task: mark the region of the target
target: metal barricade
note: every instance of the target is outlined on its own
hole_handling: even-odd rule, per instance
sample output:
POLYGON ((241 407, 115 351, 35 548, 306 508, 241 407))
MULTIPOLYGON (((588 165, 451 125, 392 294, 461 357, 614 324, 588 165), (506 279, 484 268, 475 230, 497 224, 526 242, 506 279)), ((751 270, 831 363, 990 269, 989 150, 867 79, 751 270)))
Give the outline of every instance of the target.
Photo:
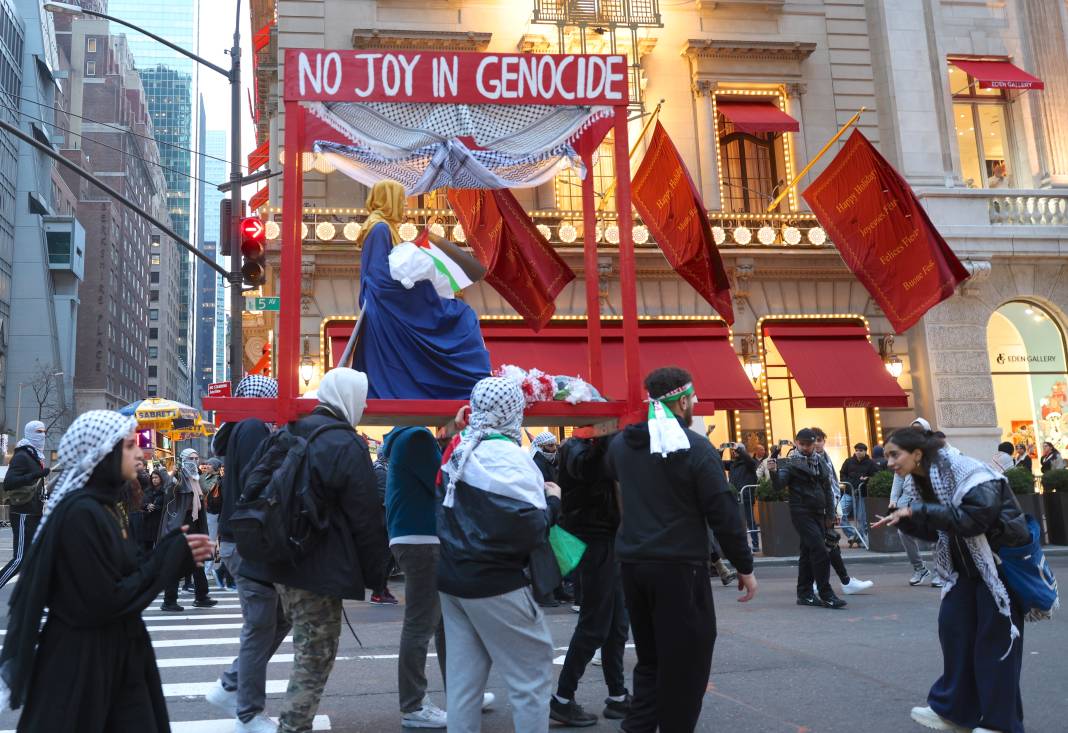
POLYGON ((756 522, 754 504, 756 497, 757 484, 744 485, 739 493, 739 501, 743 520, 747 528, 747 534, 751 547, 759 548, 761 546, 760 541, 760 529, 756 522))
POLYGON ((838 481, 840 487, 849 487, 850 493, 853 521, 849 522, 844 513, 840 513, 842 500, 847 494, 842 491, 835 509, 836 529, 840 529, 848 541, 851 537, 851 533, 858 539, 865 549, 870 549, 868 532, 869 528, 866 515, 866 508, 862 496, 863 482, 856 487, 846 481, 838 481))

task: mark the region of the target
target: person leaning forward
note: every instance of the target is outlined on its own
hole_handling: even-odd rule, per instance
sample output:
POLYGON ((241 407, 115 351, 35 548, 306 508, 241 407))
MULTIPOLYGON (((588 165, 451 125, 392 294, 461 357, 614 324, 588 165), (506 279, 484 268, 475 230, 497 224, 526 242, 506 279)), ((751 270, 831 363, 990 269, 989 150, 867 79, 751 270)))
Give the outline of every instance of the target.
POLYGON ((620 729, 626 733, 676 733, 695 730, 708 682, 716 634, 716 624, 708 565, 710 551, 708 529, 712 529, 726 556, 737 569, 741 602, 752 600, 758 590, 746 530, 717 452, 705 437, 685 428, 692 422, 695 397, 690 373, 672 366, 655 370, 644 379, 650 402, 649 421, 628 426, 608 447, 608 473, 619 484, 621 522, 615 545, 638 659, 634 672, 632 705, 620 729))

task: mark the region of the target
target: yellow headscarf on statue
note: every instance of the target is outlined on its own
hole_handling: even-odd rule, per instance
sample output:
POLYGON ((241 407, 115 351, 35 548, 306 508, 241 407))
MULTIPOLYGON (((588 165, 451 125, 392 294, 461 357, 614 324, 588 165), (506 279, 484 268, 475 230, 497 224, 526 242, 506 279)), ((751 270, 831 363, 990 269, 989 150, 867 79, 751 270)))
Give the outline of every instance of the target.
POLYGON ((396 181, 386 180, 374 184, 366 200, 366 208, 371 212, 361 230, 358 241, 358 245, 362 246, 364 240, 376 223, 384 223, 389 227, 393 245, 397 245, 403 241, 398 232, 398 225, 402 222, 405 210, 406 196, 404 187, 396 181))

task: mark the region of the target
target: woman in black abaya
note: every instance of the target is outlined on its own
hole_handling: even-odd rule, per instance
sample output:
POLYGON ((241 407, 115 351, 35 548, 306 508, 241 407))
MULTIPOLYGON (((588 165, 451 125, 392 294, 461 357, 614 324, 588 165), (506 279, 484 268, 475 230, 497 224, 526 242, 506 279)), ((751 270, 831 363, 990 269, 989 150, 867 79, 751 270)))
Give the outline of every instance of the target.
POLYGON ((12 709, 24 708, 17 731, 59 733, 169 733, 169 722, 154 651, 140 614, 167 584, 207 558, 212 553, 208 536, 184 534, 184 527, 163 537, 147 560, 139 565, 136 547, 116 503, 125 483, 136 477, 136 461, 140 454, 134 432, 136 420, 109 411, 91 411, 76 419, 59 444, 59 461, 65 468, 46 505, 29 557, 10 603, 8 629, 0 659, 0 703, 12 709), (49 616, 38 632, 45 608, 49 616))

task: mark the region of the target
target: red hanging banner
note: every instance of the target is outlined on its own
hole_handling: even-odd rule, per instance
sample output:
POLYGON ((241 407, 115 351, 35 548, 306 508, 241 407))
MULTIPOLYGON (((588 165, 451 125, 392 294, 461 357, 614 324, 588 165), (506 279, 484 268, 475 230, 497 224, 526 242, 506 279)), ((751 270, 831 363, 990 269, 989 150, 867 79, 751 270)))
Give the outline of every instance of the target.
POLYGON ((534 331, 539 331, 550 319, 555 311, 555 297, 576 276, 537 229, 509 190, 449 189, 448 197, 475 255, 487 270, 486 280, 524 319, 534 331))
POLYGON ((897 333, 902 333, 917 322, 930 308, 951 296, 969 274, 933 225, 908 184, 859 131, 855 130, 826 170, 802 193, 822 226, 828 230, 844 261, 879 304, 897 333))
POLYGON ((701 198, 676 148, 659 121, 650 138, 649 148, 634 177, 632 185, 633 204, 674 270, 693 287, 731 325, 734 321, 729 280, 714 240, 701 198))

